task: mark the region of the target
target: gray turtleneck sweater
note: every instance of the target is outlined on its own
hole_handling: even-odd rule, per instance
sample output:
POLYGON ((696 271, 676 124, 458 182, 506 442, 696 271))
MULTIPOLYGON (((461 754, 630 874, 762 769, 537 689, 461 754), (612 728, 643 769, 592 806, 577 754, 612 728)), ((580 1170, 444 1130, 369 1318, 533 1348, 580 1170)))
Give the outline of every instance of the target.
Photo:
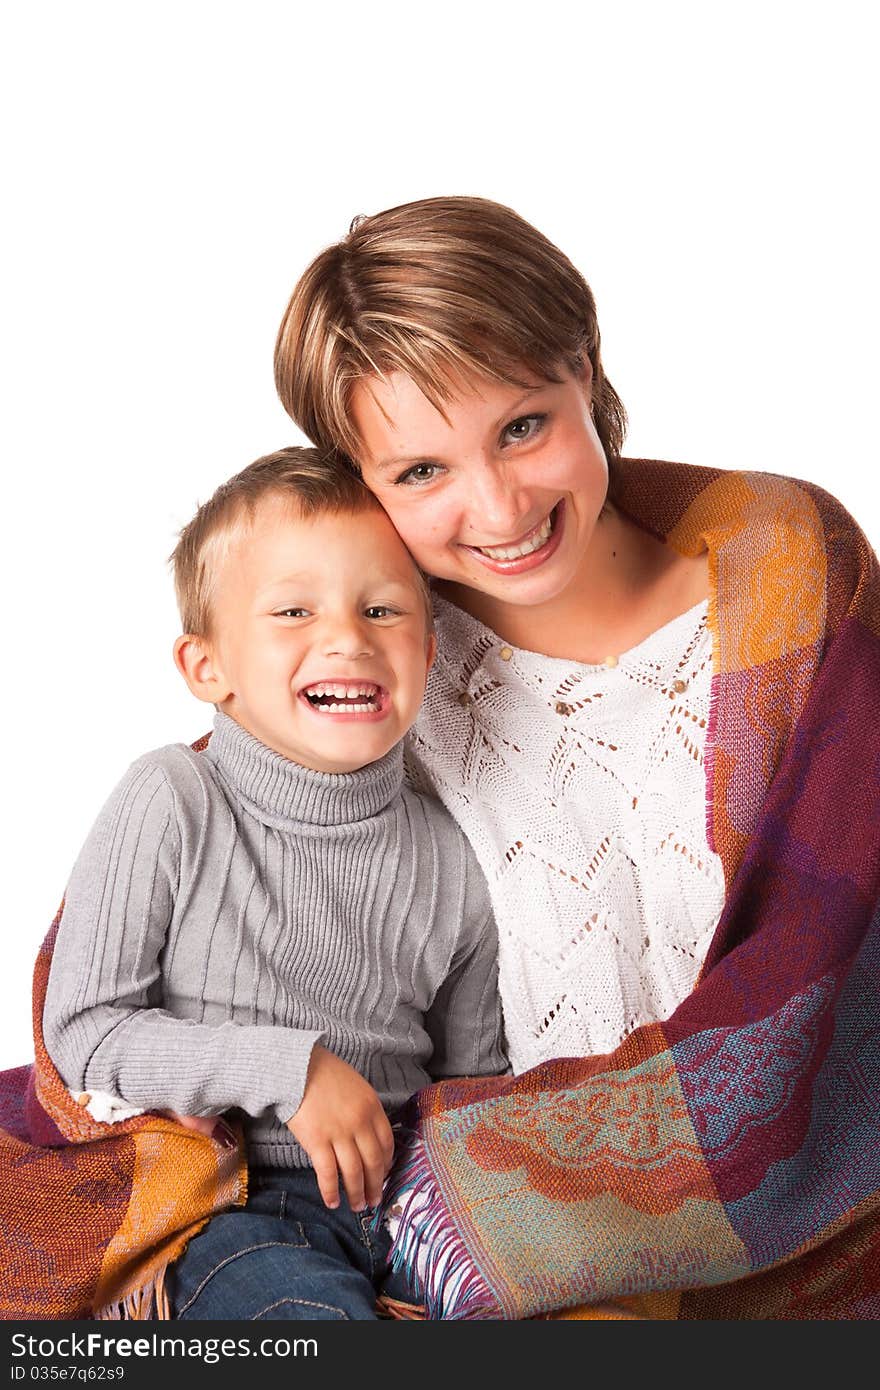
POLYGON ((403 783, 402 745, 354 774, 325 774, 306 769, 272 751, 220 712, 203 753, 178 743, 147 754, 134 763, 106 803, 72 871, 54 953, 43 1020, 46 1047, 65 1083, 74 1090, 111 1092, 132 1106, 206 1115, 236 1107, 244 1112, 250 1162, 274 1166, 305 1166, 309 1160, 285 1126, 301 1102, 312 1047, 318 1040, 361 1072, 390 1110, 432 1079, 504 1071, 496 966, 497 940, 485 881, 465 837, 440 803, 403 783))

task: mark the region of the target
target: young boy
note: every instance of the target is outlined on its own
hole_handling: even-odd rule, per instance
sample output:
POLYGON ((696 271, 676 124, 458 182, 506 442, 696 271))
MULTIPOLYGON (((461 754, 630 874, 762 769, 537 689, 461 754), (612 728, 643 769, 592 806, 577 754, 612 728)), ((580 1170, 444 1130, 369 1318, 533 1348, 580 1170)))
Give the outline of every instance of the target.
POLYGON ((183 531, 172 559, 184 633, 174 645, 174 659, 194 695, 216 707, 213 733, 203 752, 175 744, 138 758, 102 810, 72 873, 54 954, 43 1025, 48 1050, 66 1084, 76 1091, 109 1094, 129 1106, 205 1116, 232 1109, 242 1112, 249 1162, 249 1202, 210 1221, 173 1268, 172 1307, 177 1318, 371 1318, 390 1243, 364 1207, 377 1206, 394 1147, 387 1113, 433 1078, 504 1071, 495 963, 497 943, 484 881, 463 835, 440 804, 403 784, 401 740, 416 717, 435 647, 426 584, 383 511, 356 477, 310 450, 287 449, 259 460, 220 488, 183 531))

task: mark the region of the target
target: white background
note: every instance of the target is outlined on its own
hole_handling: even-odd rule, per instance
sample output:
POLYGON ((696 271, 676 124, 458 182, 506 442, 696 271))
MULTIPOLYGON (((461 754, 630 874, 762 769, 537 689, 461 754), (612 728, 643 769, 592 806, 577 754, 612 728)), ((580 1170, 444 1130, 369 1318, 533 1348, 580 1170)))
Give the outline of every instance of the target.
POLYGON ((30 966, 91 820, 128 763, 143 750, 203 733, 211 712, 190 697, 169 659, 178 624, 165 562, 179 528, 219 482, 265 451, 299 439, 273 394, 271 348, 293 282, 315 252, 344 233, 352 216, 436 193, 480 194, 510 204, 558 243, 583 271, 597 295, 607 370, 631 413, 628 452, 728 467, 759 467, 812 479, 836 493, 880 544, 876 411, 878 366, 877 86, 870 3, 664 3, 485 0, 323 5, 152 0, 148 3, 27 3, 0 28, 3 149, 2 288, 3 681, 3 967, 0 973, 0 1068, 30 1060, 30 966))

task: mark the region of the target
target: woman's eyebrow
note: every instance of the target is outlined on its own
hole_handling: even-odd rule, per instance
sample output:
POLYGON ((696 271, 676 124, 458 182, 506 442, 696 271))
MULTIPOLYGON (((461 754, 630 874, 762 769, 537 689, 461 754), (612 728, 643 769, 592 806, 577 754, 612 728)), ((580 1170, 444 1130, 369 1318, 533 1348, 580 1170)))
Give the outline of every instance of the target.
MULTIPOLYGON (((432 464, 439 461, 429 454, 422 454, 410 456, 393 456, 376 462, 374 466, 378 472, 385 473, 397 468, 406 468, 421 464, 432 464)), ((554 383, 548 382, 542 382, 530 388, 521 396, 509 404, 491 427, 497 430, 506 422, 533 396, 543 391, 554 383)))
POLYGON ((399 469, 404 469, 420 463, 433 463, 437 461, 426 455, 400 457, 396 456, 375 462, 376 472, 385 473, 399 469))
POLYGON ((542 382, 527 390, 523 395, 506 407, 495 423, 495 428, 499 429, 501 425, 509 421, 514 414, 533 396, 545 390, 554 383, 548 382, 542 382))

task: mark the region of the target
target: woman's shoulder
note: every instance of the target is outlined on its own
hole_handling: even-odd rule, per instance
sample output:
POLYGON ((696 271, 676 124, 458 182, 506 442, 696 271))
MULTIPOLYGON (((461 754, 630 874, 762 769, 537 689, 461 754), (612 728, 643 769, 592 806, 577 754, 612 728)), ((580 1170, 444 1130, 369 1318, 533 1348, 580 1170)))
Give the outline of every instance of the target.
POLYGON ((718 581, 718 612, 727 614, 726 630, 742 662, 742 651, 753 649, 752 626, 762 624, 769 609, 775 614, 774 628, 783 646, 798 646, 837 631, 845 617, 856 618, 879 635, 877 558, 867 536, 840 499, 813 481, 767 471, 706 469, 662 461, 623 459, 614 470, 618 503, 638 524, 687 556, 708 550, 718 581))
POLYGON ((830 541, 859 547, 865 539, 859 525, 841 501, 825 488, 810 480, 761 469, 722 469, 663 460, 623 457, 612 464, 609 496, 621 509, 646 530, 663 539, 683 541, 716 532, 729 536, 771 527, 777 535, 809 534, 827 551, 830 541))

